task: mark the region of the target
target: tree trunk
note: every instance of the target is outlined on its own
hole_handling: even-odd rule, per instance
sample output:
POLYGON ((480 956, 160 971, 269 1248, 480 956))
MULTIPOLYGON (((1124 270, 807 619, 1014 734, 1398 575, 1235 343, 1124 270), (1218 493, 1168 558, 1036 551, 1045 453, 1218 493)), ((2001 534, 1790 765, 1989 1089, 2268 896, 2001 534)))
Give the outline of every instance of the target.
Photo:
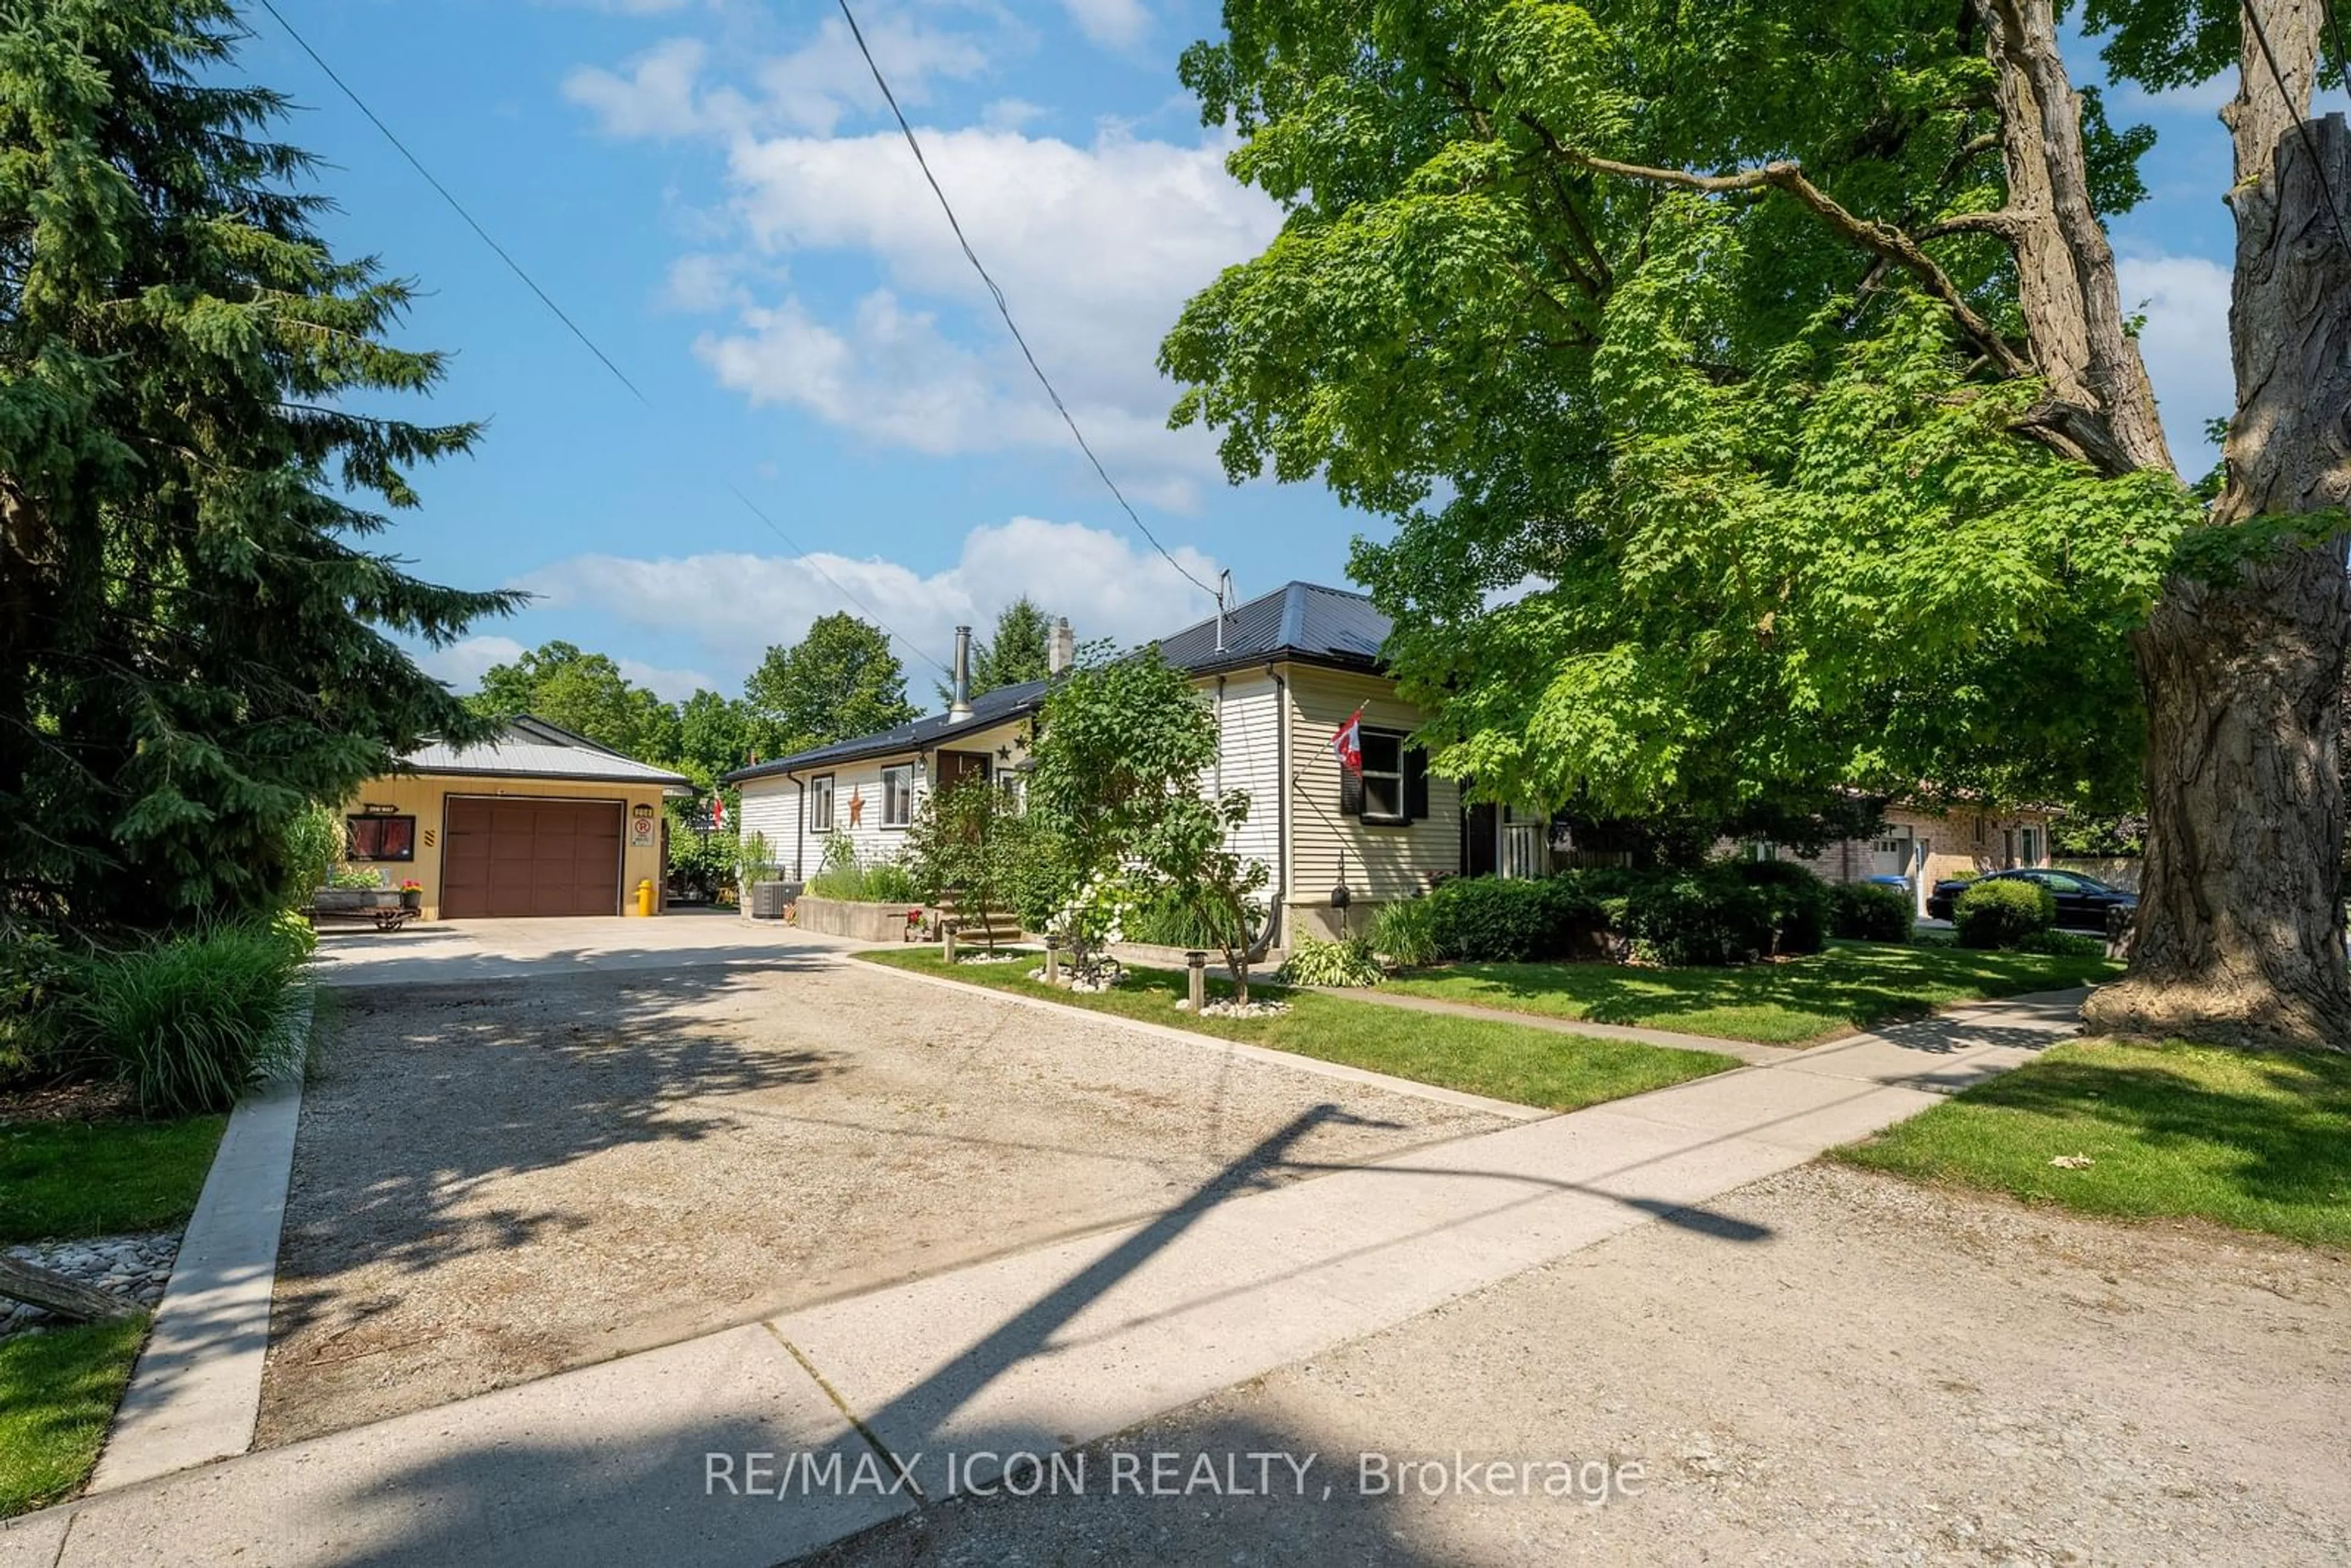
POLYGON ((2335 754, 2342 724, 2340 695, 2351 604, 2339 549, 2297 548, 2220 587, 2175 582, 2135 644, 2149 712, 2146 777, 2150 828, 2126 979, 2095 992, 2084 1013, 2093 1030, 2250 1046, 2351 1045, 2351 984, 2346 984, 2341 906, 2344 796, 2335 754))
POLYGON ((2230 328, 2240 404, 2223 450, 2229 480, 2210 518, 2250 548, 2241 566, 2216 568, 2210 581, 2175 579, 2135 646, 2149 716, 2148 848, 2126 979, 2095 994, 2085 1016, 2099 1030, 2190 1036, 2232 1043, 2351 1048, 2351 982, 2346 981, 2342 895, 2345 802, 2338 755, 2342 685, 2351 618, 2340 509, 2351 502, 2351 136, 2341 116, 2303 120, 2317 66, 2318 0, 2252 0, 2238 98, 2222 111, 2235 144, 2237 181, 2229 197, 2239 228, 2230 328), (2258 549, 2260 521, 2290 525, 2300 517, 2316 526, 2273 553, 2258 549))

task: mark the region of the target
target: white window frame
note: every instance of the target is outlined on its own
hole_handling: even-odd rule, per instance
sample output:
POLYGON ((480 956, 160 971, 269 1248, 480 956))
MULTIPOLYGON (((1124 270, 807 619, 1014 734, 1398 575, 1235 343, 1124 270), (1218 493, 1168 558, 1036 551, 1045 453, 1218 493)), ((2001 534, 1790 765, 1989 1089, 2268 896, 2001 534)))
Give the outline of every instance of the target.
POLYGON ((914 810, 914 768, 912 763, 884 766, 881 770, 881 820, 879 826, 884 829, 902 830, 910 826, 914 810), (893 819, 891 808, 893 796, 893 775, 902 775, 903 782, 893 793, 902 805, 902 814, 893 819))
POLYGON ((811 777, 809 781, 808 831, 814 832, 829 832, 834 830, 837 806, 836 775, 829 773, 811 777))
POLYGON ((1405 733, 1365 727, 1359 733, 1359 744, 1363 748, 1363 765, 1360 770, 1364 789, 1362 821, 1376 825, 1402 825, 1411 821, 1406 811, 1405 785, 1405 733), (1370 743, 1375 739, 1395 746, 1394 768, 1374 768, 1370 763, 1370 743), (1395 810, 1375 810, 1372 786, 1374 779, 1393 780, 1395 810))

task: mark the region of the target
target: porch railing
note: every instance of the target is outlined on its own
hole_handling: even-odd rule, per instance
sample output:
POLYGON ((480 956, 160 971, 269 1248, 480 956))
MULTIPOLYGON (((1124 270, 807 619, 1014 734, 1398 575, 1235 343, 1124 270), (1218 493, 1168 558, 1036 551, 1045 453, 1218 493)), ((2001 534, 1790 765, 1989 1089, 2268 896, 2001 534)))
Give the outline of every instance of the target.
POLYGON ((1503 878, 1533 879, 1548 874, 1548 849, 1546 830, 1542 823, 1504 823, 1500 829, 1499 872, 1503 878))

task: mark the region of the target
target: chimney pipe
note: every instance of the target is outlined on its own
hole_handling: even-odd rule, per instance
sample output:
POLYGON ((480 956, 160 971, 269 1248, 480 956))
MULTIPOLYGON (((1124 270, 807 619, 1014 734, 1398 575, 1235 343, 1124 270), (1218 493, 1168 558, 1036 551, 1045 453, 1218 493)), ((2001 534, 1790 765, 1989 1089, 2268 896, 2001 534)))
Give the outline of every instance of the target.
POLYGON ((1050 675, 1058 675, 1066 672, 1074 663, 1074 636, 1068 617, 1057 617, 1049 635, 1048 667, 1050 675))
POLYGON ((971 627, 965 625, 956 627, 956 634, 953 673, 952 698, 947 716, 952 720, 968 719, 972 712, 969 697, 969 678, 971 627))

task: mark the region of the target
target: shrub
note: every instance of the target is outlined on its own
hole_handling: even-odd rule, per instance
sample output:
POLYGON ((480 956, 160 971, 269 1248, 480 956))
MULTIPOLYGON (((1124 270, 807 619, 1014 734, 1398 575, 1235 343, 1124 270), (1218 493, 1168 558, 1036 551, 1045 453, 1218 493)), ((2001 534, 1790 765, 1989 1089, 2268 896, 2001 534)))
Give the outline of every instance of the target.
POLYGON ((1640 879, 1622 897, 1622 913, 1613 923, 1614 928, 1638 944, 1642 952, 1658 963, 1671 967, 1716 966, 1742 962, 1769 950, 1774 938, 1776 903, 1765 890, 1750 887, 1731 866, 1719 862, 1696 869, 1661 872, 1640 879))
POLYGON ((1366 988, 1377 984, 1382 976, 1369 939, 1360 937, 1331 942, 1301 935, 1294 942, 1284 963, 1274 977, 1277 985, 1366 988))
POLYGON ((2102 937, 2081 933, 2063 931, 2052 928, 2032 934, 2018 944, 2021 950, 2050 956, 2070 957, 2102 957, 2105 956, 2105 943, 2102 937))
POLYGON ((1438 885, 1428 896, 1431 936, 1440 956, 1476 962, 1520 962, 1557 956, 1564 949, 1554 925, 1558 896, 1542 882, 1479 877, 1452 879, 1438 885))
POLYGON ((706 835, 687 830, 671 833, 666 869, 690 896, 714 900, 735 882, 743 861, 743 849, 736 835, 717 831, 706 835))
POLYGON ((897 862, 886 861, 869 865, 860 863, 853 841, 845 834, 834 834, 826 841, 820 871, 807 882, 806 893, 816 897, 854 902, 918 904, 925 901, 912 872, 897 862))
POLYGON ((864 869, 864 899, 872 902, 917 904, 924 901, 913 873, 896 862, 883 862, 864 869))
POLYGON ((1210 918, 1164 890, 1146 898, 1122 920, 1123 936, 1127 942, 1194 950, 1211 950, 1220 946, 1217 930, 1210 918))
POLYGON ((1831 934, 1845 939, 1887 942, 1909 942, 1914 936, 1915 908, 1908 894, 1893 887, 1867 883, 1839 883, 1831 890, 1831 934))
POLYGON ((1734 861, 1739 879, 1761 897, 1761 911, 1777 943, 1761 945, 1785 956, 1820 953, 1825 943, 1832 910, 1830 886, 1808 867, 1792 861, 1734 861))
POLYGON ((67 1043, 59 1026, 65 1019, 79 978, 79 968, 45 935, 18 935, 0 943, 0 1085, 55 1075, 67 1043))
POLYGON ((341 863, 348 832, 341 814, 330 806, 312 806, 291 820, 281 831, 287 870, 286 897, 289 904, 306 904, 314 890, 330 885, 330 879, 341 863))
POLYGON ((2053 926, 2055 912, 2054 894, 2036 883, 2018 878, 1980 879, 1960 894, 1954 907, 1953 921, 1959 946, 1973 948, 2012 948, 2021 946, 2053 926))
POLYGON ((1433 905, 1429 898, 1416 898, 1385 904, 1376 912, 1367 936, 1372 949, 1400 967, 1418 967, 1433 964, 1437 957, 1433 905))
POLYGON ((229 1109, 246 1087, 298 1066, 304 1043, 283 1031, 292 985, 301 961, 297 945, 264 923, 210 927, 142 947, 85 961, 66 1026, 78 1046, 96 1053, 131 1085, 142 1114, 179 1116, 229 1109))

